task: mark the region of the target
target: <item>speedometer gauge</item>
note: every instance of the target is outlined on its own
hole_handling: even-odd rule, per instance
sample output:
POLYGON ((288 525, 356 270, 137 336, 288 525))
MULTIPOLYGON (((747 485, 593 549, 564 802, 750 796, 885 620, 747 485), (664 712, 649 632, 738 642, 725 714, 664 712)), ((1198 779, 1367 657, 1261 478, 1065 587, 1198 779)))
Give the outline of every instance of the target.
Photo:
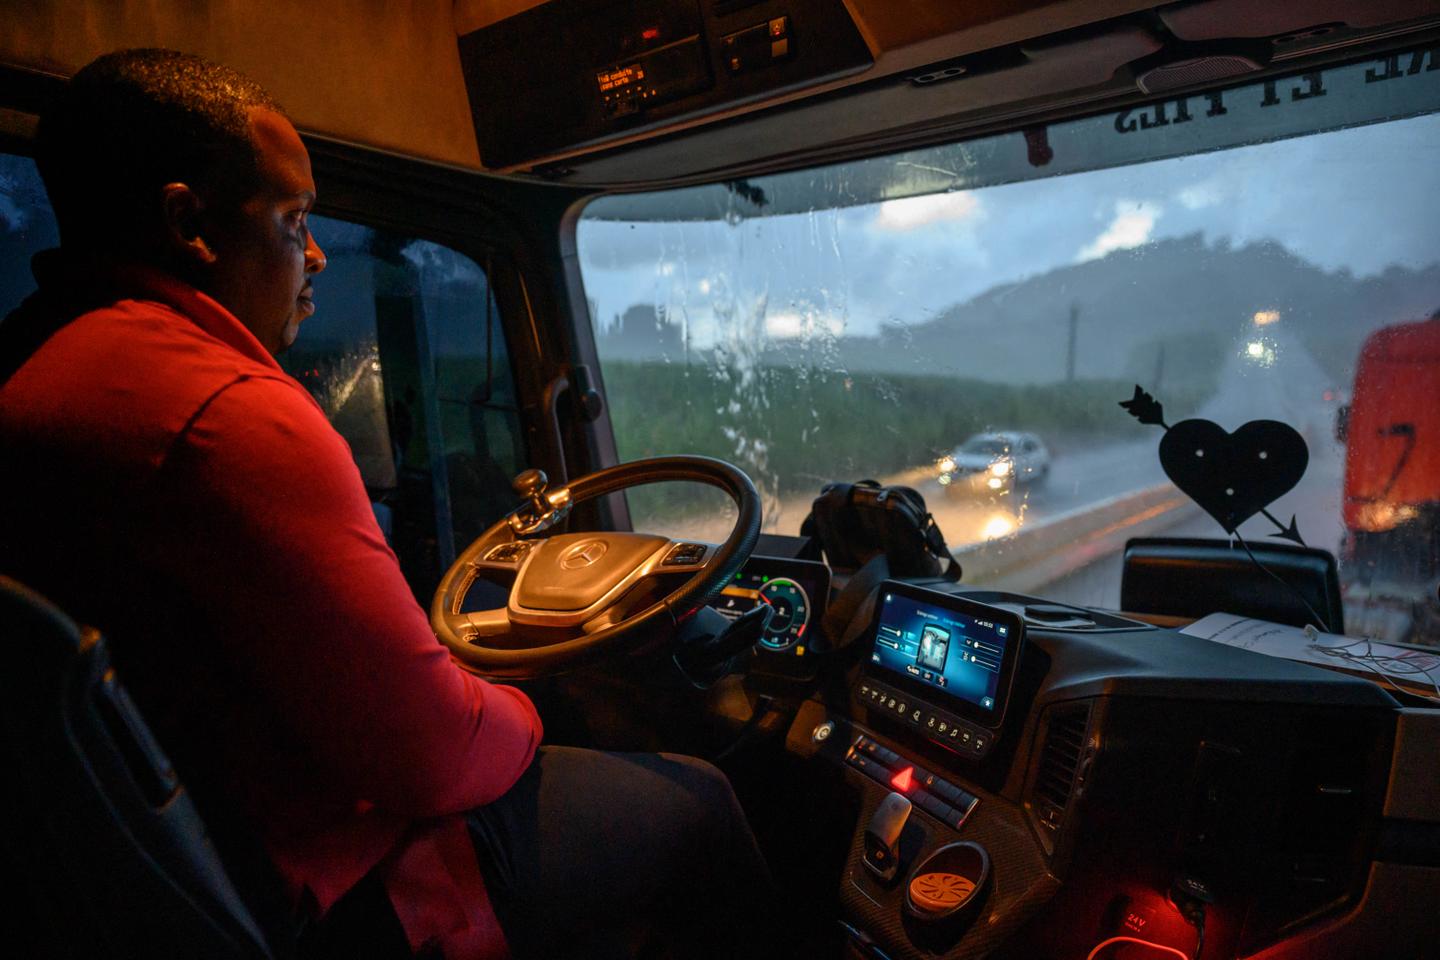
POLYGON ((810 611, 810 600, 804 588, 797 582, 789 578, 777 577, 767 581, 758 590, 759 599, 771 607, 772 615, 760 644, 769 649, 778 651, 788 650, 802 639, 809 623, 810 611))
POLYGON ((823 649, 823 637, 817 636, 829 594, 829 572, 823 563, 808 560, 753 556, 709 605, 727 619, 733 620, 763 604, 772 611, 767 628, 754 647, 758 655, 752 669, 788 676, 811 676, 816 645, 823 649))

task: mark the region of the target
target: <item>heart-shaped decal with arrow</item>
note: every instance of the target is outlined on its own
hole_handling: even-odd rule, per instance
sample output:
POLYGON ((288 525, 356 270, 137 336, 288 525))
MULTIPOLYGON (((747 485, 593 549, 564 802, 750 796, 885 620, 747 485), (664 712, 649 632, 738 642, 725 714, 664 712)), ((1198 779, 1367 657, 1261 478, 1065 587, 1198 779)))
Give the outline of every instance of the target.
POLYGON ((1164 422, 1162 405, 1136 384, 1134 397, 1119 404, 1143 423, 1159 425, 1166 430, 1158 448, 1162 467, 1174 484, 1213 517, 1231 535, 1249 518, 1260 513, 1276 525, 1276 531, 1270 535, 1304 544, 1293 516, 1288 526, 1281 524, 1268 510, 1269 505, 1295 487, 1308 468, 1308 447, 1300 434, 1287 424, 1273 420, 1249 421, 1231 434, 1212 421, 1191 418, 1171 426, 1164 422))

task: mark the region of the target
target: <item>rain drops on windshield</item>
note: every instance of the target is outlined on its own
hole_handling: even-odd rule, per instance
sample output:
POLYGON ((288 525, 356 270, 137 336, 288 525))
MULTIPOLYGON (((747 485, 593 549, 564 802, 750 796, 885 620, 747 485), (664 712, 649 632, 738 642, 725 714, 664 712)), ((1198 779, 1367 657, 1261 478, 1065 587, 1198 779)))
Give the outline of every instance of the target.
MULTIPOLYGON (((1440 502, 1394 503, 1382 496, 1343 517, 1347 449, 1342 430, 1367 336, 1426 317, 1440 305, 1440 253, 1433 226, 1440 209, 1440 166, 1423 161, 1440 147, 1440 118, 1434 114, 1083 170, 1090 147, 1143 143, 1104 116, 1051 127, 1060 173, 1005 165, 1026 152, 1019 132, 840 166, 648 195, 607 196, 587 206, 578 230, 580 259, 621 458, 691 450, 733 460, 753 477, 764 497, 766 530, 794 535, 823 483, 868 478, 918 489, 971 580, 1083 603, 1118 604, 1119 552, 1128 536, 1222 536, 1224 532, 1163 475, 1152 432, 1115 406, 1138 385, 1164 399, 1167 420, 1209 419, 1231 432, 1250 420, 1279 420, 1300 433, 1311 453, 1309 468, 1285 504, 1311 543, 1337 554, 1357 607, 1377 603, 1380 589, 1355 551, 1365 518, 1419 524, 1440 502)), ((631 495, 634 522, 651 529, 715 538, 730 522, 718 500, 660 488, 631 495)), ((1393 463, 1408 440, 1398 433, 1372 455, 1393 463)), ((1242 534, 1263 539, 1270 525, 1246 521, 1242 534)), ((1360 64, 1356 82, 1330 85, 1368 95, 1360 64)), ((1431 557, 1415 569, 1416 584, 1435 573, 1431 557)), ((1412 586, 1388 587, 1409 604, 1412 586)))

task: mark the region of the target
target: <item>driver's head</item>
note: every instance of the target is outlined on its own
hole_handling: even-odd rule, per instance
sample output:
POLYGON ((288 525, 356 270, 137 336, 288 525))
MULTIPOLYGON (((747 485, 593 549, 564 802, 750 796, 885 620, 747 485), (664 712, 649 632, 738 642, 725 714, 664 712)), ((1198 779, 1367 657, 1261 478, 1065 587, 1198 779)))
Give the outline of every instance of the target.
POLYGON ((234 71, 198 57, 167 50, 139 49, 107 54, 83 68, 41 118, 37 140, 37 162, 58 220, 63 247, 71 253, 142 260, 188 281, 227 307, 272 354, 293 344, 300 322, 313 311, 309 278, 325 267, 325 257, 308 232, 307 216, 316 196, 307 151, 282 109, 257 83, 234 71))

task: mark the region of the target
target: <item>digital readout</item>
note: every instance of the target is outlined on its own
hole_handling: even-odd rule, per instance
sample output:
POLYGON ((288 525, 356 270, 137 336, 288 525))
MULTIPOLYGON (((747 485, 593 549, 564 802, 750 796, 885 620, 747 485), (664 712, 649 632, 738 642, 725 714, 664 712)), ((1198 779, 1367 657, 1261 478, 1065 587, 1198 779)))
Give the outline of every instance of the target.
POLYGON ((803 643, 811 616, 812 602, 808 591, 799 581, 787 577, 767 575, 746 569, 736 575, 734 580, 723 588, 719 598, 711 603, 717 611, 729 618, 735 618, 761 604, 771 607, 771 618, 760 643, 762 647, 779 653, 793 649, 803 656, 803 643))
POLYGON ((643 81, 645 77, 645 70, 639 63, 633 63, 597 72, 596 77, 600 92, 606 92, 631 85, 643 81))

